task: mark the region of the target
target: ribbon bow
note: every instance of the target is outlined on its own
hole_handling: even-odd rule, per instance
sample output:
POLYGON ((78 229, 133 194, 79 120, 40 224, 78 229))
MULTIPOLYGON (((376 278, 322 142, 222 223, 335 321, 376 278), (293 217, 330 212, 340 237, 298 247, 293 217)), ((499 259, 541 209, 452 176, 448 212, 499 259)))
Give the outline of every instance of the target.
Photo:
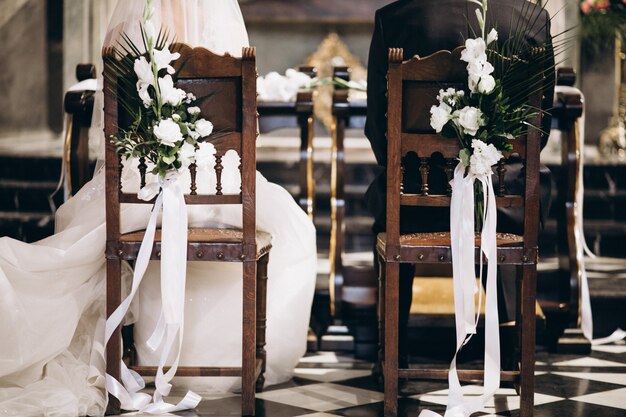
POLYGON ((156 199, 135 264, 131 292, 107 320, 105 334, 105 344, 109 340, 112 334, 122 321, 138 289, 147 268, 154 243, 158 214, 163 210, 162 223, 161 260, 161 286, 162 308, 156 328, 147 344, 153 349, 162 349, 155 381, 156 390, 151 401, 149 395, 138 392, 146 386, 140 375, 130 369, 121 361, 121 382, 106 374, 107 391, 120 400, 121 408, 125 410, 137 410, 144 413, 159 414, 185 410, 195 408, 202 398, 191 391, 176 405, 166 403, 163 399, 171 390, 170 382, 177 370, 182 345, 184 321, 184 306, 187 258, 187 210, 178 172, 171 172, 163 179, 159 177, 158 181, 148 184, 139 191, 138 197, 145 201, 156 199), (167 373, 163 374, 163 367, 176 341, 178 341, 178 350, 174 362, 167 373))
MULTIPOLYGON (((449 368, 449 386, 448 403, 444 417, 468 417, 472 414, 483 409, 484 405, 493 397, 500 384, 500 354, 499 325, 497 301, 497 282, 496 207, 495 196, 491 176, 466 173, 467 166, 461 162, 457 165, 452 182, 451 215, 451 241, 456 329, 456 351, 449 368), (480 181, 483 188, 483 228, 481 234, 480 261, 480 276, 482 277, 482 260, 483 254, 488 262, 486 290, 485 340, 490 342, 485 344, 484 367, 485 374, 483 394, 477 398, 465 400, 458 377, 456 361, 459 352, 475 333, 480 313, 482 294, 477 284, 475 274, 474 181, 480 181), (475 308, 475 292, 479 293, 478 309, 475 308)), ((441 417, 431 410, 425 410, 420 413, 420 417, 441 417)))

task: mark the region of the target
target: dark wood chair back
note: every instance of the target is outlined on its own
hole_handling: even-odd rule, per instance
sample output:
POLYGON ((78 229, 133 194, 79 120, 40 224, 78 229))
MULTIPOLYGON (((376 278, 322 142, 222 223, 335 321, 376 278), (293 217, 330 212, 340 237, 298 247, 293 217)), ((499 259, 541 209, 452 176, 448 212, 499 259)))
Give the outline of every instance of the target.
MULTIPOLYGON (((415 57, 403 63, 403 49, 390 49, 388 81, 388 108, 387 225, 387 248, 393 256, 397 255, 400 233, 400 206, 450 206, 451 190, 450 183, 460 150, 459 140, 446 138, 435 133, 430 124, 430 106, 438 104, 436 97, 440 89, 452 88, 463 89, 467 82, 466 63, 460 60, 461 48, 451 51, 440 51, 425 58, 415 57), (412 155, 416 157, 420 183, 417 190, 405 190, 405 178, 409 175, 407 161, 412 155), (434 175, 445 175, 445 190, 431 190, 430 180, 434 175), (443 158, 443 163, 438 165, 430 162, 437 155, 443 158)), ((524 207, 524 245, 536 255, 539 205, 539 171, 540 133, 538 129, 529 128, 526 135, 513 140, 513 151, 505 152, 495 171, 494 187, 498 207, 524 207), (518 194, 506 189, 504 179, 508 160, 520 160, 524 165, 524 189, 518 194)), ((542 94, 538 93, 528 98, 530 104, 540 107, 542 94)), ((540 126, 540 114, 529 122, 535 126, 540 126)))
MULTIPOLYGON (((265 347, 267 266, 272 236, 256 229, 255 212, 256 146, 257 126, 255 49, 243 48, 242 58, 216 55, 205 49, 179 44, 172 47, 182 55, 174 64, 177 71, 177 85, 200 99, 201 116, 214 124, 215 133, 204 139, 215 145, 216 193, 208 195, 197 193, 195 165, 190 166, 190 187, 185 196, 186 204, 225 204, 242 206, 242 228, 188 228, 187 261, 242 262, 242 367, 181 366, 177 370, 178 376, 219 376, 242 377, 242 415, 255 415, 255 389, 262 390, 266 361, 265 347), (233 150, 239 155, 241 184, 238 192, 226 193, 222 186, 223 156, 233 150)), ((109 317, 121 302, 121 260, 135 260, 144 237, 144 231, 120 234, 120 205, 124 203, 149 204, 123 188, 121 177, 123 165, 113 143, 106 143, 106 205, 107 239, 106 249, 107 267, 107 313, 109 317)), ((114 136, 125 122, 122 107, 118 102, 118 94, 123 94, 123 83, 116 79, 112 61, 115 57, 112 50, 104 50, 105 75, 104 96, 105 132, 107 138, 114 136)), ((120 375, 121 346, 118 327, 107 344, 107 373, 119 381, 120 375)), ((157 367, 135 365, 132 353, 129 358, 129 366, 141 375, 155 376, 157 367)), ((157 228, 151 255, 152 260, 160 259, 161 230, 157 228)), ((110 395, 107 414, 119 414, 120 402, 110 395)), ((142 187, 146 182, 147 170, 146 161, 140 161, 138 168, 142 187)))
MULTIPOLYGON (((205 48, 194 48, 178 43, 171 48, 182 55, 173 65, 178 71, 177 86, 201 99, 201 116, 214 124, 214 133, 206 139, 215 146, 216 193, 212 195, 198 195, 197 188, 195 166, 190 165, 191 185, 185 196, 186 204, 242 204, 244 246, 251 246, 245 255, 253 259, 255 254, 255 189, 256 159, 255 146, 257 134, 256 115, 256 73, 254 48, 244 48, 242 58, 216 55, 205 48), (236 194, 224 194, 222 184, 222 158, 231 149, 240 156, 241 190, 236 194)), ((121 180, 122 162, 112 142, 106 144, 107 240, 119 239, 120 233, 119 204, 124 203, 146 203, 133 194, 124 192, 121 180)), ((104 51, 105 63, 105 134, 107 138, 118 133, 118 120, 123 120, 116 92, 117 87, 113 68, 107 63, 114 58, 112 51, 104 51)), ((139 168, 142 187, 146 182, 147 167, 145 161, 140 160, 139 168)))

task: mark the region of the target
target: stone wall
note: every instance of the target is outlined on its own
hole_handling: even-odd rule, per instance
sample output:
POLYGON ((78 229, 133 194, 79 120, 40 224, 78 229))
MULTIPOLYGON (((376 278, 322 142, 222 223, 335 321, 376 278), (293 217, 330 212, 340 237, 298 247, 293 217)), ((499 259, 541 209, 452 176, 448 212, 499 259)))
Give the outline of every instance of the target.
POLYGON ((3 96, 0 102, 0 135, 4 136, 12 132, 21 131, 25 129, 39 130, 48 128, 48 76, 46 30, 46 2, 39 0, 3 0, 0 4, 0 55, 3 61, 2 69, 0 73, 0 90, 3 96))

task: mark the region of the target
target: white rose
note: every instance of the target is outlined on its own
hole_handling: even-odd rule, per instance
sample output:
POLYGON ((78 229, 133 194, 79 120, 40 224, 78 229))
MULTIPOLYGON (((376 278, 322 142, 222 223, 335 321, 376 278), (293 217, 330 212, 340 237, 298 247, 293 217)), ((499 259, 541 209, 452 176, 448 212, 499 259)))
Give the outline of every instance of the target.
POLYGON ((180 105, 182 101, 186 96, 186 92, 180 89, 174 87, 172 76, 167 75, 158 79, 159 86, 162 102, 166 104, 171 104, 172 106, 176 106, 180 105))
POLYGON ((135 60, 134 65, 134 70, 137 75, 140 82, 151 85, 154 85, 154 75, 152 71, 152 67, 150 63, 143 56, 135 60))
POLYGON ((178 142, 183 140, 183 136, 181 131, 179 125, 171 119, 164 119, 154 126, 154 134, 160 142, 160 143, 164 145, 173 147, 178 142))
POLYGON ((495 28, 492 28, 492 29, 488 35, 487 38, 487 45, 491 44, 493 41, 498 40, 498 33, 495 28))
POLYGON ((497 163, 503 156, 501 152, 492 144, 488 144, 475 138, 472 142, 472 146, 473 152, 470 158, 470 172, 477 176, 491 175, 492 171, 491 167, 497 163))
POLYGON ((464 91, 462 90, 457 91, 453 88, 449 88, 446 90, 440 89, 437 98, 438 101, 445 103, 451 106, 456 106, 458 103, 458 99, 464 96, 464 91))
POLYGON ((441 89, 440 88, 439 93, 436 98, 437 98, 438 101, 443 101, 450 96, 451 96, 455 95, 456 91, 454 88, 449 88, 446 90, 441 89))
POLYGON ((290 101, 294 99, 298 90, 298 86, 294 83, 290 81, 287 77, 283 76, 276 72, 270 72, 264 77, 259 77, 257 84, 257 91, 259 96, 259 100, 266 101, 290 101))
POLYGON ((208 142, 202 142, 198 144, 198 148, 195 153, 195 158, 196 164, 199 169, 209 169, 213 167, 215 163, 214 156, 216 152, 214 145, 208 142))
POLYGON ((430 123, 433 128, 437 133, 441 133, 442 129, 451 118, 451 107, 444 103, 440 103, 440 106, 432 106, 430 110, 431 116, 430 123))
POLYGON ((257 79, 257 91, 258 99, 261 101, 267 101, 268 99, 268 94, 265 81, 265 78, 261 76, 260 75, 257 79))
POLYGON ((195 122, 195 131, 202 137, 206 137, 210 135, 213 131, 213 125, 211 122, 204 119, 200 119, 195 122))
POLYGON ((488 75, 481 77, 481 78, 477 88, 480 93, 486 94, 490 94, 494 89, 496 85, 496 82, 493 76, 488 75))
POLYGON ((169 74, 174 74, 175 70, 170 64, 173 60, 174 61, 180 57, 180 53, 171 53, 167 47, 162 50, 155 49, 153 53, 154 59, 156 65, 158 70, 166 68, 169 74))
POLYGON ((200 113, 201 109, 199 107, 195 106, 187 108, 187 112, 191 115, 195 115, 200 113))
POLYGON ((196 150, 195 146, 185 141, 179 150, 179 159, 185 168, 192 164, 195 160, 195 156, 196 150))
POLYGON ((467 39, 465 44, 465 48, 461 54, 461 60, 469 63, 477 61, 480 62, 487 62, 486 47, 485 41, 481 38, 476 39, 467 39))
POLYGON ((294 84, 298 86, 298 88, 305 88, 309 86, 311 82, 311 78, 308 75, 294 69, 288 69, 285 74, 288 79, 294 84))
POLYGON ((471 136, 475 136, 480 126, 484 125, 483 115, 481 111, 475 107, 467 106, 460 110, 455 111, 453 115, 456 120, 458 125, 462 128, 465 133, 471 136))

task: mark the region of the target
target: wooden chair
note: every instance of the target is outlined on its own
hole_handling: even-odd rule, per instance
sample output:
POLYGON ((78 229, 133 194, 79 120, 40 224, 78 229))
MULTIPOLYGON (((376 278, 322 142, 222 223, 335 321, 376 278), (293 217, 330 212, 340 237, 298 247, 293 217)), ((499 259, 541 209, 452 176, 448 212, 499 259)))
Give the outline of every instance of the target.
MULTIPOLYGON (((88 140, 88 131, 91 125, 95 91, 85 90, 67 91, 64 98, 64 109, 68 116, 68 124, 67 128, 69 137, 69 148, 67 154, 67 170, 69 190, 68 195, 74 195, 86 182, 90 180, 92 171, 90 168, 88 140)), ((78 64, 76 68, 76 77, 78 81, 96 78, 96 70, 94 65, 90 64, 78 64)))
MULTIPOLYGON (((554 205, 557 219, 557 259, 553 261, 544 259, 549 267, 544 266, 540 273, 538 293, 539 304, 546 315, 550 346, 556 344, 564 329, 577 325, 579 314, 580 281, 582 272, 582 263, 579 250, 581 242, 576 229, 576 195, 579 187, 580 149, 578 138, 578 122, 583 112, 584 103, 580 94, 573 92, 555 93, 554 106, 551 111, 555 127, 561 132, 561 162, 554 205)), ((559 351, 586 354, 590 353, 591 345, 582 335, 576 337, 573 329, 568 329, 568 335, 557 347, 559 351)), ((557 72, 557 85, 573 86, 576 77, 573 68, 559 68, 557 72)))
MULTIPOLYGON (((345 133, 346 129, 364 129, 367 109, 365 101, 354 102, 349 100, 349 89, 335 85, 332 100, 332 107, 333 123, 331 135, 332 139, 331 166, 331 219, 329 288, 331 316, 337 319, 344 319, 342 312, 347 303, 354 306, 365 307, 374 306, 376 298, 375 291, 376 278, 373 269, 370 265, 360 265, 345 264, 343 256, 345 248, 346 224, 346 201, 345 192, 346 184, 345 133)), ((342 66, 333 68, 333 79, 339 78, 350 82, 350 68, 342 66)))
MULTIPOLYGON (((231 132, 216 138, 208 137, 217 150, 216 158, 217 193, 213 195, 200 195, 196 194, 195 167, 191 166, 191 190, 185 197, 187 204, 230 204, 242 206, 243 229, 190 229, 187 256, 189 261, 230 262, 243 262, 243 302, 242 367, 180 367, 178 376, 240 376, 242 380, 242 411, 244 415, 255 415, 255 389, 262 389, 265 369, 265 343, 267 262, 272 238, 266 233, 256 231, 255 204, 255 144, 257 133, 255 48, 244 48, 242 58, 218 56, 203 48, 191 48, 186 45, 176 45, 182 56, 176 62, 179 72, 178 86, 200 98, 211 96, 200 105, 202 115, 214 124, 216 131, 231 132), (241 191, 237 194, 223 194, 221 182, 222 158, 228 150, 234 150, 240 155, 241 191)), ((136 259, 144 232, 120 234, 120 205, 125 203, 142 204, 135 194, 124 193, 120 179, 122 165, 113 145, 107 142, 106 154, 107 292, 107 315, 111 314, 121 302, 121 260, 130 261, 136 259)), ((105 82, 105 130, 106 138, 117 133, 119 116, 115 80, 105 82)), ((119 380, 121 347, 119 328, 107 345, 107 372, 119 380)), ((114 76, 110 62, 114 58, 110 50, 104 50, 105 74, 114 76)), ((151 259, 160 259, 160 229, 156 237, 151 259)), ((139 367, 130 366, 142 375, 155 375, 156 367, 139 367)), ((119 401, 110 397, 108 412, 119 413, 119 401)), ((144 161, 140 161, 141 183, 145 183, 146 169, 144 161)))
MULTIPOLYGON (((441 51, 422 59, 415 57, 403 63, 403 49, 390 49, 388 80, 388 119, 387 214, 386 233, 378 234, 377 251, 381 265, 379 291, 380 324, 383 336, 384 416, 397 416, 398 378, 447 379, 448 369, 398 369, 398 327, 399 267, 401 263, 434 264, 451 264, 450 232, 400 234, 400 206, 450 206, 450 187, 440 195, 431 195, 429 188, 430 165, 429 160, 433 154, 440 154, 445 160, 443 167, 449 181, 452 177, 455 162, 459 152, 458 141, 434 134, 429 122, 429 107, 435 103, 438 90, 447 87, 464 88, 467 78, 465 63, 460 61, 461 47, 452 52, 441 51), (409 153, 415 153, 419 159, 419 171, 421 178, 421 192, 411 194, 403 192, 404 160, 409 153)), ((505 160, 516 154, 525 163, 523 195, 508 195, 503 182, 506 167, 503 160, 497 165, 495 187, 498 207, 524 207, 524 235, 499 234, 497 238, 498 264, 517 265, 518 300, 517 323, 520 345, 515 354, 520 356, 518 371, 501 371, 501 380, 517 383, 521 391, 521 416, 531 416, 533 412, 533 399, 535 340, 535 307, 539 196, 539 166, 540 132, 531 128, 526 136, 514 140, 513 151, 505 154, 505 160)), ((482 371, 459 370, 459 377, 463 382, 483 379, 482 371)), ((529 98, 530 104, 540 107, 541 97, 537 95, 529 98)), ((538 115, 531 122, 538 127, 540 119, 538 115)))

